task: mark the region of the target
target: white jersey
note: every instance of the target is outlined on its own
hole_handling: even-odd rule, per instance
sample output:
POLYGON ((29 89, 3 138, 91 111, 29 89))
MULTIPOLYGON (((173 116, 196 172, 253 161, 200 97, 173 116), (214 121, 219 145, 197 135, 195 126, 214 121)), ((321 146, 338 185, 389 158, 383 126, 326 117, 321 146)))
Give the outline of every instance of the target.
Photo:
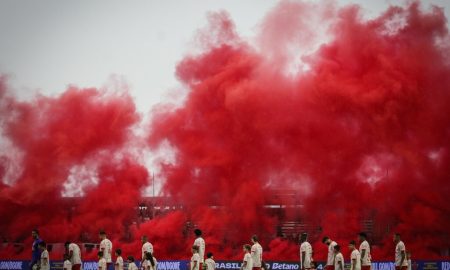
POLYGON ((358 250, 356 249, 354 249, 351 254, 351 260, 350 270, 361 270, 361 256, 358 250), (355 268, 353 268, 353 260, 356 260, 355 268))
POLYGON ((150 260, 144 260, 143 264, 142 265, 144 269, 145 270, 156 270, 157 262, 155 258, 153 258, 154 263, 154 267, 151 263, 150 260))
POLYGON ((361 256, 363 252, 361 251, 365 250, 365 252, 364 257, 361 257, 362 262, 362 266, 370 266, 371 264, 370 246, 368 242, 365 240, 360 244, 359 251, 361 256))
POLYGON ((252 257, 250 253, 245 253, 244 257, 243 262, 246 262, 246 267, 243 268, 243 270, 252 270, 253 266, 253 262, 252 257))
POLYGON ((205 242, 203 238, 201 237, 199 237, 195 239, 194 244, 195 245, 199 247, 199 254, 201 262, 202 263, 204 262, 205 246, 205 242))
POLYGON ((402 265, 401 266, 408 266, 408 264, 406 256, 406 251, 405 244, 401 241, 399 241, 396 246, 395 251, 395 264, 396 266, 400 266, 402 255, 402 252, 405 252, 405 257, 402 265))
POLYGON ((208 257, 205 261, 205 262, 207 269, 205 270, 215 270, 215 261, 213 259, 209 258, 208 257))
POLYGON ((115 270, 124 270, 124 262, 122 257, 120 256, 119 255, 116 259, 115 268, 115 270))
POLYGON ((99 259, 98 265, 98 269, 105 270, 107 269, 107 262, 105 258, 100 258, 102 259, 99 259))
POLYGON ((50 263, 48 250, 45 249, 41 254, 40 266, 40 270, 50 270, 50 263))
POLYGON ((142 249, 142 260, 145 260, 145 254, 146 252, 150 252, 153 256, 153 245, 149 242, 147 242, 143 244, 142 249))
POLYGON ((138 268, 134 262, 132 262, 128 264, 128 270, 138 270, 138 268))
POLYGON ((335 262, 334 267, 335 265, 335 270, 344 270, 344 268, 341 268, 344 267, 344 259, 342 253, 339 252, 339 253, 335 255, 335 262), (341 264, 342 262, 342 267, 341 266, 340 262, 341 264))
POLYGON ((251 248, 251 254, 253 267, 261 267, 262 257, 263 250, 261 245, 259 243, 255 243, 251 248))
POLYGON ((69 260, 65 260, 63 264, 63 269, 66 270, 71 270, 72 268, 72 264, 69 260))
POLYGON ((78 245, 74 243, 70 243, 72 244, 69 244, 69 252, 72 252, 72 256, 70 262, 71 260, 72 265, 79 264, 81 264, 81 253, 80 249, 78 245))
POLYGON ((338 244, 334 241, 333 241, 329 244, 328 248, 327 265, 334 265, 335 260, 334 247, 338 244))
POLYGON ((191 258, 190 269, 193 270, 199 270, 200 258, 200 257, 198 253, 194 253, 192 257, 191 258), (194 268, 194 262, 196 262, 196 266, 194 268))
POLYGON ((100 242, 100 250, 104 251, 103 252, 103 257, 106 261, 108 263, 112 263, 111 252, 112 254, 112 243, 109 239, 105 239, 100 242))
POLYGON ((302 243, 300 247, 300 258, 302 265, 302 267, 307 268, 311 268, 312 256, 312 247, 310 243, 306 241, 302 243), (302 253, 305 252, 305 258, 304 262, 302 261, 303 257, 302 253))

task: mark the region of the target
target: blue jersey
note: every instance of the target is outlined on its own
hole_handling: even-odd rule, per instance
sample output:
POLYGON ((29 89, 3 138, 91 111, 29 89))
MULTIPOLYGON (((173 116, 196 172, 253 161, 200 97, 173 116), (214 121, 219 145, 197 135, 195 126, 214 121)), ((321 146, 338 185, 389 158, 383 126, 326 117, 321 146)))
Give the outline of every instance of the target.
POLYGON ((42 252, 41 251, 39 248, 39 243, 40 243, 43 241, 39 238, 38 238, 33 242, 32 249, 32 259, 31 264, 34 264, 39 262, 41 255, 42 252))

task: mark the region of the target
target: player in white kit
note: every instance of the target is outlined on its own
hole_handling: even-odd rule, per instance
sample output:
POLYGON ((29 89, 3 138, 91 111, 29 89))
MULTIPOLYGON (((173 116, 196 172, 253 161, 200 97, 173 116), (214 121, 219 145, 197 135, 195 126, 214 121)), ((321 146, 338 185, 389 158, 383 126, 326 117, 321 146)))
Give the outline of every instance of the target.
POLYGON ((200 262, 199 249, 199 247, 194 245, 192 248, 192 254, 193 254, 191 258, 190 266, 190 270, 200 270, 199 266, 200 262))
POLYGON ((72 266, 72 270, 81 270, 81 263, 82 265, 81 257, 81 253, 80 249, 78 245, 69 241, 68 241, 66 242, 65 243, 65 247, 67 251, 68 256, 72 266))
POLYGON ((41 256, 39 268, 41 270, 50 270, 50 265, 49 254, 48 252, 46 243, 43 241, 41 242, 40 242, 38 246, 41 251, 41 256))
POLYGON ((207 254, 207 259, 205 260, 206 270, 215 270, 215 263, 213 253, 209 252, 207 254))
POLYGON ((112 262, 112 242, 108 239, 107 238, 106 233, 103 229, 99 232, 99 236, 101 240, 100 245, 100 251, 104 252, 103 253, 103 258, 106 261, 107 265, 106 269, 102 269, 105 270, 111 270, 112 262))
POLYGON ((258 237, 255 235, 253 235, 251 239, 251 240, 253 244, 251 248, 251 254, 253 266, 252 269, 255 270, 261 270, 262 264, 262 257, 263 251, 262 247, 259 243, 258 237))
POLYGON ((300 250, 300 255, 301 269, 304 270, 309 270, 312 268, 311 263, 313 261, 312 256, 313 251, 312 248, 311 244, 307 241, 307 236, 306 232, 301 234, 300 243, 301 241, 300 250))
POLYGON ((123 259, 121 255, 122 254, 122 250, 120 249, 116 249, 115 252, 116 259, 115 266, 115 270, 124 270, 124 263, 123 259))
POLYGON ((240 270, 252 270, 253 266, 253 260, 251 254, 251 246, 247 244, 243 246, 244 255, 243 262, 241 266, 240 270))
POLYGON ((196 229, 195 228, 194 233, 196 236, 196 238, 193 245, 199 247, 199 252, 200 260, 199 269, 202 270, 203 268, 204 258, 206 245, 204 240, 202 237, 202 232, 200 229, 196 229))
POLYGON ((154 254, 153 245, 148 241, 148 237, 145 235, 141 237, 142 247, 142 260, 145 260, 145 254, 146 252, 150 252, 150 253, 154 254))
POLYGON ((64 254, 63 270, 72 270, 72 262, 71 264, 70 258, 68 254, 64 254))
POLYGON ((128 270, 138 270, 138 268, 135 263, 135 260, 133 256, 128 256, 127 258, 128 266, 128 270))
POLYGON ((156 270, 157 268, 157 262, 155 258, 153 256, 151 252, 146 252, 145 255, 145 259, 142 265, 143 270, 156 270))
POLYGON ((371 270, 371 253, 370 246, 367 240, 367 236, 366 233, 362 232, 358 234, 358 236, 360 243, 359 250, 361 258, 361 269, 364 270, 371 270))
POLYGON ((335 266, 335 253, 334 248, 337 244, 336 242, 331 240, 328 236, 326 236, 322 238, 322 243, 326 244, 328 247, 328 251, 327 260, 325 268, 325 270, 334 270, 335 266))
POLYGON ((99 251, 97 255, 98 255, 98 260, 99 258, 98 265, 98 270, 105 270, 107 267, 107 262, 105 258, 104 259, 104 255, 103 251, 99 251))
POLYGON ((153 249, 153 245, 148 241, 148 237, 145 235, 141 237, 142 247, 142 254, 141 265, 143 264, 146 259, 146 255, 145 254, 149 252, 150 253, 153 255, 154 251, 153 249))
POLYGON ((337 270, 344 270, 344 258, 340 250, 340 246, 336 244, 333 249, 334 251, 335 256, 334 257, 334 269, 337 270))
POLYGON ((402 240, 401 242, 400 235, 401 234, 396 233, 393 238, 395 245, 396 243, 395 254, 395 264, 396 270, 407 270, 408 266, 408 263, 406 257, 406 249, 405 245, 402 240))
POLYGON ((356 243, 353 239, 349 244, 349 248, 351 252, 351 256, 350 257, 351 259, 350 270, 361 270, 361 258, 360 253, 356 247, 356 243))

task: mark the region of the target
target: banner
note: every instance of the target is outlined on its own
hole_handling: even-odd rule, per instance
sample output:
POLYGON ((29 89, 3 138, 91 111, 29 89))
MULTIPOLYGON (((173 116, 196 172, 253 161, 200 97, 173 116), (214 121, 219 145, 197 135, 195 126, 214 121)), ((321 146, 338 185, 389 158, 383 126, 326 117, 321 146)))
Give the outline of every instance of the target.
MULTIPOLYGON (((421 261, 412 261, 412 270, 450 270, 450 261, 421 261)), ((160 260, 157 265, 157 270, 189 270, 189 260, 160 260)), ((30 261, 16 260, 0 260, 0 270, 30 270, 29 265, 30 261)), ((299 264, 295 262, 278 262, 266 262, 266 265, 269 270, 299 270, 299 264)), ((216 261, 216 270, 239 270, 242 263, 241 261, 216 261)), ((395 270, 394 262, 372 262, 372 270, 395 270)), ((82 270, 98 270, 97 261, 85 261, 82 266, 82 270)), ((63 270, 63 261, 51 261, 51 270, 63 270)), ((317 270, 322 270, 324 266, 323 262, 317 262, 317 270)), ((139 268, 140 261, 136 261, 136 264, 139 268)), ((346 264, 346 269, 349 269, 350 264, 346 264)), ((127 269, 127 265, 125 262, 125 269, 127 269)), ((110 270, 114 270, 113 266, 110 270)))

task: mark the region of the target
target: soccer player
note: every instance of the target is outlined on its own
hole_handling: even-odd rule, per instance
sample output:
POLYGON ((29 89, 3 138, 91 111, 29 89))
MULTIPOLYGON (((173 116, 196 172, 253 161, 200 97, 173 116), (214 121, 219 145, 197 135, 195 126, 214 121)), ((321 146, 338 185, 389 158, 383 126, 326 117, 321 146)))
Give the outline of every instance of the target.
POLYGON ((311 244, 307 241, 307 233, 303 233, 301 234, 300 243, 301 241, 300 250, 300 255, 301 265, 301 269, 305 270, 309 270, 313 267, 311 267, 312 257, 312 248, 311 244))
POLYGON ((64 256, 63 270, 72 270, 72 264, 70 260, 70 258, 68 254, 64 254, 63 258, 64 256))
POLYGON ((138 270, 138 268, 135 263, 135 260, 133 256, 129 256, 127 257, 128 265, 128 270, 138 270))
POLYGON ((342 254, 340 251, 340 246, 336 244, 333 249, 334 251, 335 256, 334 257, 334 263, 335 261, 334 268, 336 270, 344 270, 344 259, 342 254))
POLYGON ((156 270, 156 266, 157 264, 156 260, 153 256, 151 252, 146 252, 145 255, 145 259, 142 265, 143 266, 143 270, 156 270))
POLYGON ((107 262, 105 258, 104 257, 104 252, 102 251, 100 251, 97 253, 99 261, 98 264, 98 270, 106 270, 107 266, 107 262))
POLYGON ((243 264, 242 264, 240 269, 243 270, 252 270, 253 268, 253 260, 251 254, 251 246, 247 244, 243 246, 244 256, 243 260, 243 264))
POLYGON ((204 258, 205 250, 205 242, 203 238, 202 237, 202 231, 199 229, 195 229, 194 232, 196 236, 196 238, 193 245, 197 246, 199 247, 199 251, 200 261, 199 269, 203 269, 204 258))
POLYGON ((148 252, 153 254, 154 253, 153 249, 153 245, 148 241, 148 237, 145 235, 141 237, 141 241, 143 245, 142 246, 142 259, 141 263, 143 263, 146 257, 145 258, 145 253, 147 253, 148 252))
POLYGON ((48 254, 48 252, 46 243, 43 241, 42 240, 39 244, 39 248, 41 251, 40 265, 39 268, 41 270, 50 270, 49 252, 48 254))
POLYGON ((364 270, 370 270, 371 268, 371 261, 370 246, 367 240, 366 241, 367 237, 366 233, 362 232, 358 234, 358 236, 360 243, 359 250, 361 258, 361 269, 364 270))
POLYGON ((81 252, 79 246, 76 244, 68 241, 66 242, 65 243, 65 247, 67 251, 68 256, 71 263, 72 267, 73 270, 80 270, 82 262, 81 261, 81 252))
POLYGON ((116 259, 115 266, 115 270, 124 270, 124 263, 123 259, 121 255, 122 253, 121 249, 116 249, 115 252, 116 259))
POLYGON ((190 266, 190 270, 200 270, 199 268, 200 260, 199 251, 199 247, 194 245, 192 248, 192 254, 190 266))
POLYGON ((215 270, 215 263, 213 253, 209 252, 208 254, 207 252, 207 259, 205 260, 206 270, 215 270))
POLYGON ((351 261, 350 270, 361 270, 361 257, 360 253, 356 248, 356 243, 353 239, 349 244, 349 248, 351 252, 351 261))
POLYGON ((327 260, 325 268, 325 270, 334 270, 335 266, 335 255, 334 248, 337 244, 336 242, 331 240, 328 236, 326 236, 322 239, 322 243, 326 244, 328 247, 328 253, 327 260))
POLYGON ((32 230, 32 236, 33 240, 32 249, 32 259, 30 265, 30 270, 37 268, 40 264, 41 255, 41 251, 39 248, 39 243, 42 242, 42 241, 39 236, 39 232, 37 229, 33 229, 35 230, 32 230))
POLYGON ((110 270, 111 264, 112 266, 112 242, 108 239, 107 238, 106 233, 103 229, 99 232, 99 236, 101 240, 100 245, 100 251, 104 252, 103 253, 103 257, 105 260, 107 264, 107 268, 101 270, 110 270))
POLYGON ((408 266, 408 263, 406 257, 406 249, 405 245, 402 240, 401 242, 400 235, 401 234, 395 233, 393 238, 395 245, 396 243, 395 254, 395 264, 396 270, 407 270, 408 266))
POLYGON ((262 255, 263 251, 262 247, 259 243, 258 241, 258 237, 255 235, 253 235, 251 239, 251 240, 253 244, 251 248, 252 263, 253 265, 252 269, 255 270, 261 270, 262 255))

